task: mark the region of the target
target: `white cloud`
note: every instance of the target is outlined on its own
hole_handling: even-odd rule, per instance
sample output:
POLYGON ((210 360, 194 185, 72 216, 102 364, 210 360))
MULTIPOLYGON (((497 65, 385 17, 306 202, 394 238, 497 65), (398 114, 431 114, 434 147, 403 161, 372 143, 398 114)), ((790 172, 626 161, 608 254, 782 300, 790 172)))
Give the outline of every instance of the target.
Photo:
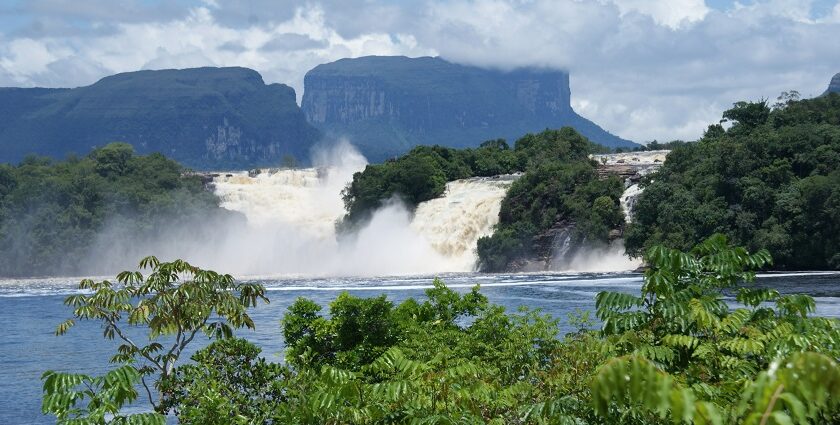
POLYGON ((651 16, 658 24, 667 26, 675 29, 686 24, 697 21, 702 20, 709 11, 704 0, 613 0, 623 15, 631 12, 635 12, 651 16))
MULTIPOLYGON (((637 141, 698 138, 707 125, 718 120, 723 109, 738 100, 775 97, 781 90, 796 89, 808 96, 822 93, 830 77, 840 70, 840 2, 824 16, 813 18, 811 0, 767 0, 738 4, 726 11, 710 10, 702 0, 645 1, 641 0, 404 0, 400 5, 376 0, 342 1, 326 0, 292 8, 278 7, 276 1, 256 2, 262 9, 249 10, 236 2, 213 0, 186 11, 172 12, 169 18, 151 18, 164 12, 146 13, 142 20, 90 14, 90 31, 17 35, 0 30, 0 85, 78 86, 91 83, 108 74, 143 69, 202 66, 246 66, 260 71, 266 81, 291 84, 301 97, 304 72, 319 64, 342 58, 374 54, 419 56, 437 54, 460 63, 508 69, 519 66, 543 66, 571 70, 573 105, 582 114, 614 133, 637 141)), ((45 9, 49 0, 39 0, 45 9)))

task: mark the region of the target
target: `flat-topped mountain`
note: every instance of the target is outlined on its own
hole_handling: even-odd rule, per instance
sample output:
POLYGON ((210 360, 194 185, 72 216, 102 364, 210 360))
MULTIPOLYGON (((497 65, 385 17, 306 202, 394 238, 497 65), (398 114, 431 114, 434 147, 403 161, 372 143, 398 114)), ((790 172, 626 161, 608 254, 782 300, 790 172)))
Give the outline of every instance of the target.
POLYGON ((308 121, 328 134, 347 137, 371 159, 382 159, 402 153, 419 144, 438 144, 455 147, 477 146, 487 139, 505 138, 512 141, 529 132, 537 132, 548 128, 573 127, 594 142, 613 147, 632 147, 637 145, 607 132, 592 122, 575 113, 570 104, 569 74, 565 72, 540 69, 521 69, 507 72, 454 64, 439 58, 426 57, 416 58, 371 56, 353 59, 343 59, 316 67, 306 74, 302 108, 308 121))
POLYGON ((824 95, 830 93, 840 93, 840 73, 836 73, 830 82, 827 90, 824 94, 824 95))
POLYGON ((197 168, 229 168, 276 164, 286 155, 292 155, 301 161, 307 159, 312 145, 320 139, 319 131, 308 124, 296 102, 294 89, 282 84, 265 84, 257 71, 235 67, 131 72, 109 76, 89 86, 71 89, 17 88, 0 88, 0 162, 14 162, 31 153, 61 158, 70 153, 82 154, 113 141, 123 141, 132 144, 139 153, 160 152, 186 165, 197 168))

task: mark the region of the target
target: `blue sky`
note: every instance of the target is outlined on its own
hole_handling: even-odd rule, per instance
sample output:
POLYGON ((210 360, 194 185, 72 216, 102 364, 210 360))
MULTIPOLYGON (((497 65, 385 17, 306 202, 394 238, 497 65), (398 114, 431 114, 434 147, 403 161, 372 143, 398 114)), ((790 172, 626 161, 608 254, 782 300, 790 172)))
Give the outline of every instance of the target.
POLYGON ((396 0, 71 0, 0 0, 0 86, 70 87, 90 84, 107 75, 135 70, 203 66, 245 66, 258 70, 266 81, 291 84, 301 97, 305 72, 318 64, 342 58, 369 55, 439 55, 453 62, 504 69, 531 66, 565 69, 571 72, 573 107, 617 135, 639 141, 698 138, 709 123, 718 121, 721 112, 735 101, 774 97, 784 90, 796 89, 806 96, 821 94, 832 75, 840 71, 840 0, 396 0))

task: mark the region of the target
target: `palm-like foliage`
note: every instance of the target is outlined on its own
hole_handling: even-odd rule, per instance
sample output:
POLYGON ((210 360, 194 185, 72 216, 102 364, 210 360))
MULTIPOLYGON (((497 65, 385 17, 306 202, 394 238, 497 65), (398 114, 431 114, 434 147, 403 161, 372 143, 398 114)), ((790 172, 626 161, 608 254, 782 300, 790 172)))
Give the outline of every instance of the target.
MULTIPOLYGON (((193 364, 172 367, 184 344, 200 331, 212 336, 228 336, 235 327, 254 326, 245 310, 263 296, 261 286, 236 284, 230 277, 203 271, 182 262, 167 263, 145 260, 154 270, 147 279, 138 273, 121 273, 119 289, 108 283, 82 283, 95 292, 68 298, 77 318, 101 320, 108 335, 124 339, 117 361, 146 361, 143 370, 125 366, 115 377, 99 379, 69 374, 46 373, 44 410, 64 421, 112 418, 120 421, 119 407, 138 396, 132 383, 150 371, 161 371, 157 387, 166 395, 157 409, 176 414, 181 424, 648 424, 681 423, 714 424, 805 424, 836 423, 840 418, 840 370, 837 365, 839 332, 836 320, 810 317, 815 302, 808 296, 786 294, 752 285, 755 270, 769 263, 769 254, 730 247, 722 236, 714 236, 688 253, 660 248, 651 249, 641 295, 603 292, 596 297, 596 314, 603 324, 600 332, 583 329, 559 340, 556 320, 528 309, 513 314, 488 303, 477 287, 462 295, 437 280, 423 303, 411 299, 396 305, 383 297, 361 298, 343 293, 331 304, 328 317, 320 314, 321 307, 307 299, 295 301, 282 323, 287 345, 287 365, 273 364, 260 357, 258 348, 243 340, 224 338, 193 355, 193 364), (120 326, 125 315, 128 323, 146 325, 153 337, 168 335, 175 340, 168 355, 161 344, 138 347, 122 336, 120 326)), ((147 415, 136 421, 158 419, 147 415)))
MULTIPOLYGON (((150 269, 150 273, 145 277, 141 271, 119 273, 116 284, 109 281, 95 282, 88 279, 81 281, 79 288, 89 292, 68 296, 64 303, 73 308, 73 317, 57 326, 56 335, 63 335, 71 329, 77 320, 92 320, 102 322, 106 339, 118 339, 122 341, 112 359, 113 363, 141 363, 139 370, 144 376, 156 373, 163 382, 170 377, 181 354, 200 332, 215 338, 230 337, 234 328, 254 328, 253 321, 247 312, 248 308, 256 306, 258 300, 268 301, 261 285, 237 282, 233 277, 197 267, 182 260, 161 262, 151 255, 140 262, 140 270, 150 269), (148 329, 149 343, 144 345, 134 340, 125 330, 130 326, 142 326, 148 329)), ((145 380, 142 380, 152 404, 157 405, 145 380)))

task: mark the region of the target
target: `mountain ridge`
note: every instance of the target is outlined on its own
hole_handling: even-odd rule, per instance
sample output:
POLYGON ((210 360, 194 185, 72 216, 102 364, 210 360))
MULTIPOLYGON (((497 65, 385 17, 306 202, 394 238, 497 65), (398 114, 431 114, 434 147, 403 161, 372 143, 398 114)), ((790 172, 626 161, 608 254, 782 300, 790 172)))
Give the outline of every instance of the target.
POLYGON ((243 67, 199 68, 136 71, 107 76, 88 86, 69 89, 21 88, 0 88, 0 113, 9 118, 0 123, 0 158, 9 162, 21 159, 31 153, 59 158, 73 152, 82 153, 114 141, 130 142, 140 153, 160 152, 188 166, 199 168, 214 168, 246 167, 265 164, 278 164, 284 155, 291 155, 303 160, 309 158, 309 150, 320 138, 320 133, 307 123, 296 102, 294 89, 284 84, 265 84, 259 72, 243 67))
POLYGON ((824 96, 830 93, 840 93, 840 73, 836 73, 832 78, 829 83, 827 90, 823 93, 823 97, 824 96))
POLYGON ((368 156, 383 160, 398 155, 419 144, 438 144, 454 147, 474 147, 489 139, 504 138, 512 141, 527 133, 539 132, 548 128, 573 127, 595 142, 611 147, 634 147, 639 145, 612 135, 572 110, 568 72, 542 68, 522 68, 506 71, 454 64, 438 57, 368 56, 359 58, 347 58, 316 66, 306 74, 304 81, 305 88, 301 106, 309 122, 321 130, 336 137, 347 136, 368 156))

